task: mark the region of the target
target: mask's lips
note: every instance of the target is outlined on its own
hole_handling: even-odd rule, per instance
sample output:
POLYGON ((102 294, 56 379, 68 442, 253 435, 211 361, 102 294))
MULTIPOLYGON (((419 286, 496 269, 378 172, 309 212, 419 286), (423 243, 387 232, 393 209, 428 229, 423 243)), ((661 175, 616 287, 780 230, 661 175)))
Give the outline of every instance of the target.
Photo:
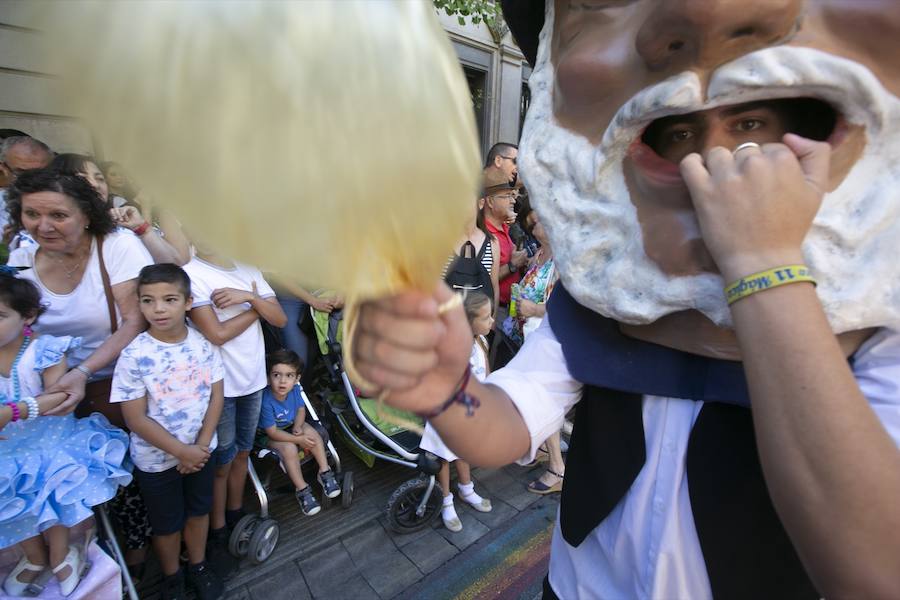
MULTIPOLYGON (((684 182, 678 164, 659 155, 652 146, 644 142, 644 134, 657 121, 666 117, 659 117, 646 125, 638 134, 628 148, 626 156, 640 172, 642 176, 651 182, 661 186, 683 186, 684 182)), ((835 125, 826 140, 835 151, 846 138, 849 131, 849 124, 839 110, 828 104, 835 113, 835 125)), ((780 98, 772 98, 773 102, 780 98)))

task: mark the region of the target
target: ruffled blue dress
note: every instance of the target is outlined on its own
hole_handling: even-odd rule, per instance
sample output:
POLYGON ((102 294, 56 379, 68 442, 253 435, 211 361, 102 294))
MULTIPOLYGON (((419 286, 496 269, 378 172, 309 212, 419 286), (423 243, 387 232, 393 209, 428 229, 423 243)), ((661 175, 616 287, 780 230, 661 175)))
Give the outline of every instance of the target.
MULTIPOLYGON (((131 480, 131 466, 127 458, 128 437, 123 431, 111 425, 105 417, 96 413, 87 418, 78 419, 72 414, 60 417, 44 416, 32 421, 10 423, 0 433, 5 439, 0 440, 0 548, 8 547, 56 525, 71 527, 92 515, 92 507, 112 499, 120 485, 127 485, 131 480)), ((12 376, 17 375, 22 397, 39 395, 43 388, 41 374, 43 370, 61 361, 68 350, 78 346, 80 338, 43 336, 33 340, 21 356, 11 377, 0 376, 0 393, 4 401, 16 397, 12 376)))

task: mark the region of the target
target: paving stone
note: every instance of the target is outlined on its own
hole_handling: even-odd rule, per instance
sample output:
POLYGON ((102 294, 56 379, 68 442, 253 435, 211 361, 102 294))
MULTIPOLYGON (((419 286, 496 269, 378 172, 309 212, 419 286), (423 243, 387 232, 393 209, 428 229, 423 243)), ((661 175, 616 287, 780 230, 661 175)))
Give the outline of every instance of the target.
POLYGON ((469 516, 484 526, 491 529, 495 528, 515 518, 520 512, 514 507, 498 498, 492 498, 492 511, 487 513, 482 513, 466 506, 461 513, 469 516))
MULTIPOLYGON (((361 577, 358 569, 342 544, 338 541, 320 551, 314 555, 299 562, 298 566, 304 577, 313 596, 317 598, 337 598, 350 597, 342 593, 343 588, 356 577, 361 577)), ((370 590, 374 597, 374 592, 370 590)))
POLYGON ((252 600, 271 600, 283 598, 290 598, 294 600, 310 600, 312 596, 297 563, 293 561, 288 561, 277 570, 247 584, 252 600))
POLYGON ((386 517, 382 516, 377 519, 396 546, 401 549, 406 545, 428 535, 428 533, 434 530, 440 522, 440 519, 436 519, 427 526, 419 530, 412 533, 404 534, 397 533, 391 530, 386 517))
POLYGON ((442 526, 434 530, 461 551, 475 542, 488 532, 489 528, 483 524, 472 515, 473 511, 464 510, 458 511, 458 515, 463 525, 463 529, 459 532, 451 532, 442 526))
MULTIPOLYGON (((252 596, 248 590, 245 586, 242 586, 229 590, 228 590, 225 596, 226 600, 252 600, 252 596)), ((302 583, 302 577, 301 580, 302 583)))
POLYGON ((422 574, 412 561, 399 551, 380 523, 373 521, 358 532, 342 538, 343 544, 362 576, 381 598, 385 599, 393 597, 422 578, 422 574))
POLYGON ((542 495, 527 491, 527 486, 520 481, 516 481, 498 491, 498 497, 519 511, 525 510, 540 499, 542 495))
POLYGON ((420 536, 415 540, 405 545, 401 550, 419 569, 422 573, 427 574, 442 566, 459 552, 457 548, 433 529, 427 528, 424 536, 420 536))

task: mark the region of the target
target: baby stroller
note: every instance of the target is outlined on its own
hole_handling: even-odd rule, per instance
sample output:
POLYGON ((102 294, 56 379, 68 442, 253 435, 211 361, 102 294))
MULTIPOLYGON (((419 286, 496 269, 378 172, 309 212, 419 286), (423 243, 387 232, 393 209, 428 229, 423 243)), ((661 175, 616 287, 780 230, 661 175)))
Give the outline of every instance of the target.
MULTIPOLYGON (((312 385, 322 402, 326 426, 331 426, 353 452, 370 468, 379 459, 404 466, 417 471, 421 474, 405 482, 392 493, 387 505, 387 519, 391 528, 398 533, 410 533, 426 527, 440 514, 442 499, 440 491, 435 484, 440 465, 436 456, 418 449, 421 436, 378 417, 377 400, 358 396, 343 367, 341 336, 342 310, 326 313, 312 310, 321 359, 310 370, 312 385)), ((397 415, 408 421, 422 421, 414 416, 385 406, 382 411, 397 415)))
MULTIPOLYGON (((273 492, 272 480, 276 467, 284 469, 277 453, 259 442, 259 437, 248 462, 248 475, 260 504, 260 510, 258 514, 245 515, 236 523, 229 539, 229 552, 239 558, 247 557, 252 564, 260 564, 269 558, 274 551, 279 539, 280 533, 278 522, 269 517, 269 493, 273 492), (269 463, 261 469, 264 475, 261 479, 253 461, 269 463)), ((326 447, 326 453, 337 479, 341 485, 340 503, 343 508, 347 508, 351 505, 353 493, 353 472, 342 473, 340 458, 325 429, 318 424, 318 416, 302 387, 298 382, 299 390, 305 405, 309 423, 318 431, 326 447)), ((312 455, 301 452, 301 468, 313 459, 312 455)), ((327 509, 333 500, 322 494, 321 505, 327 509)))

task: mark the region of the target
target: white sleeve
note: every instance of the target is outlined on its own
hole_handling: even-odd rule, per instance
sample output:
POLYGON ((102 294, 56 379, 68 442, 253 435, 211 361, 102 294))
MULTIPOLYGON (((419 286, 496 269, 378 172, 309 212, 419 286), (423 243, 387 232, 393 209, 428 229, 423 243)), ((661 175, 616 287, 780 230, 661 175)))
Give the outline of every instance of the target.
POLYGON ((113 375, 109 403, 116 403, 141 398, 147 394, 147 389, 144 382, 138 359, 135 355, 140 353, 139 343, 132 342, 123 351, 118 358, 113 375))
POLYGON ((532 461, 539 446, 549 437, 560 430, 566 413, 581 398, 582 384, 574 379, 569 372, 559 343, 552 331, 549 318, 545 318, 539 327, 529 335, 523 346, 507 366, 489 375, 485 383, 498 386, 510 397, 525 422, 531 437, 529 453, 519 461, 523 464, 532 461))
POLYGON ((273 289, 270 285, 264 278, 261 272, 256 268, 252 267, 248 267, 252 278, 257 284, 257 293, 262 298, 274 297, 276 295, 273 289))
POLYGON ((853 366, 853 371, 862 392, 868 400, 874 412, 896 444, 900 448, 900 332, 883 328, 870 338, 858 351, 853 366))
POLYGON ((206 271, 195 267, 194 259, 182 268, 188 275, 191 281, 192 308, 197 308, 203 306, 211 305, 211 295, 213 288, 203 275, 209 274, 206 271))
POLYGON ((106 236, 103 245, 104 260, 110 279, 110 284, 114 285, 137 278, 143 267, 154 263, 152 258, 139 239, 130 232, 115 232, 106 236))

